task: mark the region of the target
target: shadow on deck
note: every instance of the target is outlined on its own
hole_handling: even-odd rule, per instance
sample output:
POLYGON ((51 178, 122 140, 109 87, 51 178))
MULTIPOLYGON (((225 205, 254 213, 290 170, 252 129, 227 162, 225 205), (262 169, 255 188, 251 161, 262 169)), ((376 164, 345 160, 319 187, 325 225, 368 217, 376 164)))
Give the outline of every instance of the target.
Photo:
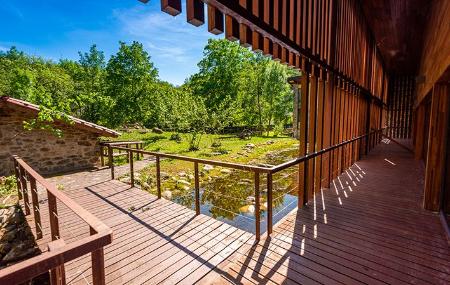
POLYGON ((270 239, 262 240, 255 246, 248 245, 241 248, 228 260, 232 263, 226 274, 212 274, 202 282, 206 284, 218 278, 225 282, 252 284, 387 284, 450 284, 450 251, 437 215, 422 209, 423 170, 420 164, 413 159, 412 154, 391 142, 385 142, 376 147, 369 155, 334 180, 330 189, 324 189, 316 195, 309 205, 293 213, 276 226, 270 239))
MULTIPOLYGON (((163 199, 158 200, 155 196, 117 181, 105 181, 85 187, 64 191, 73 199, 113 229, 114 235, 113 243, 105 248, 106 284, 170 284, 181 283, 220 284, 224 283, 251 284, 450 284, 450 252, 437 215, 422 209, 423 170, 420 163, 414 161, 411 154, 393 143, 382 143, 373 150, 370 155, 355 164, 332 182, 332 187, 317 193, 309 205, 290 214, 275 227, 272 236, 254 245, 254 239, 251 234, 203 215, 197 216, 189 209, 163 199)), ((58 209, 63 238, 69 242, 88 235, 88 227, 66 208, 62 207, 58 209)), ((90 256, 88 255, 66 264, 67 279, 69 284, 84 284, 91 281, 90 256)), ((43 248, 50 238, 46 236, 38 242, 43 248)))
MULTIPOLYGON (((192 284, 200 279, 233 253, 238 248, 247 241, 251 242, 251 234, 203 215, 195 216, 195 212, 182 206, 163 199, 158 200, 155 196, 136 188, 132 188, 121 182, 113 180, 99 183, 84 188, 65 191, 68 195, 90 212, 100 219, 113 230, 113 243, 105 248, 106 283, 111 284, 176 283, 192 284)), ((61 236, 67 243, 76 240, 89 234, 89 229, 76 215, 62 205, 58 205, 58 215, 61 228, 61 236)), ((90 256, 88 255, 65 264, 67 284, 85 284, 91 282, 90 256)), ((43 251, 50 240, 48 235, 38 241, 43 251)), ((42 213, 43 221, 48 220, 46 213, 42 213)), ((44 228, 44 233, 48 233, 50 229, 44 228)))

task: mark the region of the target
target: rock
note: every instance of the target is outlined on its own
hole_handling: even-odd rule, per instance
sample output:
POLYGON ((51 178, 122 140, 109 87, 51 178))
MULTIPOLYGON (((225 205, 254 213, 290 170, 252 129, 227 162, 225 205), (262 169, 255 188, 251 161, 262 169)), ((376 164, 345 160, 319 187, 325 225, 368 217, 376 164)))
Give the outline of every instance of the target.
POLYGON ((247 143, 249 144, 246 144, 244 148, 254 148, 255 146, 255 144, 251 143, 247 143))
POLYGON ((188 186, 183 186, 182 189, 186 191, 189 191, 190 189, 190 187, 188 186))
POLYGON ((27 245, 24 243, 19 243, 15 245, 14 245, 10 251, 3 257, 3 261, 6 262, 10 262, 15 261, 33 254, 36 252, 36 248, 32 247, 33 248, 27 248, 27 245))
POLYGON ((124 177, 119 180, 125 183, 131 183, 131 178, 129 177, 124 177))
POLYGON ((183 177, 187 176, 186 175, 186 172, 180 172, 179 171, 178 176, 183 177))
POLYGON ((248 213, 253 214, 255 211, 255 206, 253 205, 246 205, 244 206, 239 209, 241 213, 248 213))
POLYGON ((159 128, 155 127, 155 129, 154 127, 152 131, 155 133, 160 134, 164 133, 163 132, 163 130, 159 128))
POLYGON ((185 180, 178 180, 177 182, 178 184, 182 184, 188 186, 192 185, 191 184, 191 183, 185 180))
POLYGON ((221 173, 228 174, 230 174, 232 171, 229 169, 221 169, 221 173))
POLYGON ((214 167, 214 166, 206 164, 206 166, 205 164, 203 168, 205 171, 209 171, 215 168, 214 167))
POLYGON ((3 235, 2 240, 3 241, 13 241, 15 239, 17 232, 17 230, 15 229, 13 230, 8 231, 3 235))
POLYGON ((164 172, 160 172, 160 176, 162 180, 163 179, 166 180, 170 178, 170 175, 168 173, 164 172))
POLYGON ((250 203, 255 203, 255 197, 253 196, 248 196, 246 199, 247 202, 250 203))
POLYGON ((269 145, 274 144, 274 141, 272 140, 270 140, 266 142, 266 145, 269 145))
POLYGON ((195 179, 194 175, 190 174, 189 176, 188 174, 188 179, 190 180, 194 180, 195 179))
POLYGON ((4 243, 0 243, 0 253, 1 255, 5 255, 11 248, 11 244, 7 242, 2 242, 4 243))
POLYGON ((176 177, 172 176, 171 179, 176 182, 177 182, 178 179, 176 177))
POLYGON ((163 197, 169 200, 173 199, 172 198, 172 192, 168 190, 167 190, 163 192, 162 195, 163 197))

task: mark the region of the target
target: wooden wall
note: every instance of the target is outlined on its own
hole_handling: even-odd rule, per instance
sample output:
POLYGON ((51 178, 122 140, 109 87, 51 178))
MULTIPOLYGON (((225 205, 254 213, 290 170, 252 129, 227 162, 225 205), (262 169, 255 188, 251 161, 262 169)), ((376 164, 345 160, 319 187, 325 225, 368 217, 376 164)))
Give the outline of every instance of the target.
POLYGON ((447 84, 435 84, 432 91, 430 120, 428 140, 429 140, 426 158, 425 185, 424 198, 424 208, 435 211, 439 210, 442 188, 444 183, 446 161, 445 159, 447 151, 447 140, 450 109, 450 86, 447 84))
POLYGON ((389 137, 395 138, 410 139, 412 130, 412 116, 413 109, 415 79, 414 76, 398 76, 391 79, 388 101, 387 133, 389 137))
POLYGON ((450 65, 450 1, 446 0, 435 0, 430 12, 428 24, 425 34, 424 42, 420 66, 418 76, 424 76, 424 82, 419 81, 417 85, 417 99, 416 106, 421 102, 432 89, 434 85, 450 65))

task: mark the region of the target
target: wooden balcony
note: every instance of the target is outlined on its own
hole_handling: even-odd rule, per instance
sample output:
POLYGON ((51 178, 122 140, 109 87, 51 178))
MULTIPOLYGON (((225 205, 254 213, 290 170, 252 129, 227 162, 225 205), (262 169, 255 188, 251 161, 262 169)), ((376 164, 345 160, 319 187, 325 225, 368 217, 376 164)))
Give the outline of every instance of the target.
MULTIPOLYGON (((265 235, 257 242, 254 235, 181 206, 115 180, 108 180, 89 184, 87 179, 97 173, 79 174, 86 179, 83 187, 62 191, 113 230, 114 238, 104 249, 105 284, 176 284, 218 284, 295 284, 448 284, 450 280, 450 251, 438 215, 422 209, 423 166, 414 160, 412 153, 386 139, 367 156, 353 165, 332 181, 331 187, 322 189, 311 198, 308 205, 291 213, 275 225, 270 236, 265 235)), ((58 219, 60 227, 60 237, 69 245, 90 235, 89 228, 84 226, 79 217, 67 207, 58 205, 58 219)), ((89 255, 84 255, 64 264, 67 284, 81 284, 92 283, 92 263, 89 255)), ((43 237, 37 241, 44 251, 51 240, 48 217, 44 211, 41 217, 43 237)), ((36 225, 32 215, 28 216, 30 225, 36 225)), ((109 170, 104 168, 102 176, 109 176, 109 170)), ((48 200, 44 199, 41 209, 47 207, 48 200)), ((94 181, 99 181, 98 177, 92 177, 94 181)))

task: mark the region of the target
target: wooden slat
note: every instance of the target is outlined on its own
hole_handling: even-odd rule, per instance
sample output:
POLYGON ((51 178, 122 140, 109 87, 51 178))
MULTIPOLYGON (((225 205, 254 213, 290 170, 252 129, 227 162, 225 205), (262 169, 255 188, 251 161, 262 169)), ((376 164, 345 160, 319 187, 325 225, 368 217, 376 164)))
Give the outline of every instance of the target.
POLYGON ((205 20, 204 11, 204 4, 202 0, 187 0, 186 8, 187 12, 187 22, 195 26, 199 26, 204 24, 205 20))
POLYGON ((161 0, 161 10, 173 16, 175 16, 181 13, 182 9, 181 4, 181 0, 161 0))
POLYGON ((224 29, 224 17, 222 13, 212 5, 208 5, 208 31, 212 33, 217 35, 223 33, 224 29))

